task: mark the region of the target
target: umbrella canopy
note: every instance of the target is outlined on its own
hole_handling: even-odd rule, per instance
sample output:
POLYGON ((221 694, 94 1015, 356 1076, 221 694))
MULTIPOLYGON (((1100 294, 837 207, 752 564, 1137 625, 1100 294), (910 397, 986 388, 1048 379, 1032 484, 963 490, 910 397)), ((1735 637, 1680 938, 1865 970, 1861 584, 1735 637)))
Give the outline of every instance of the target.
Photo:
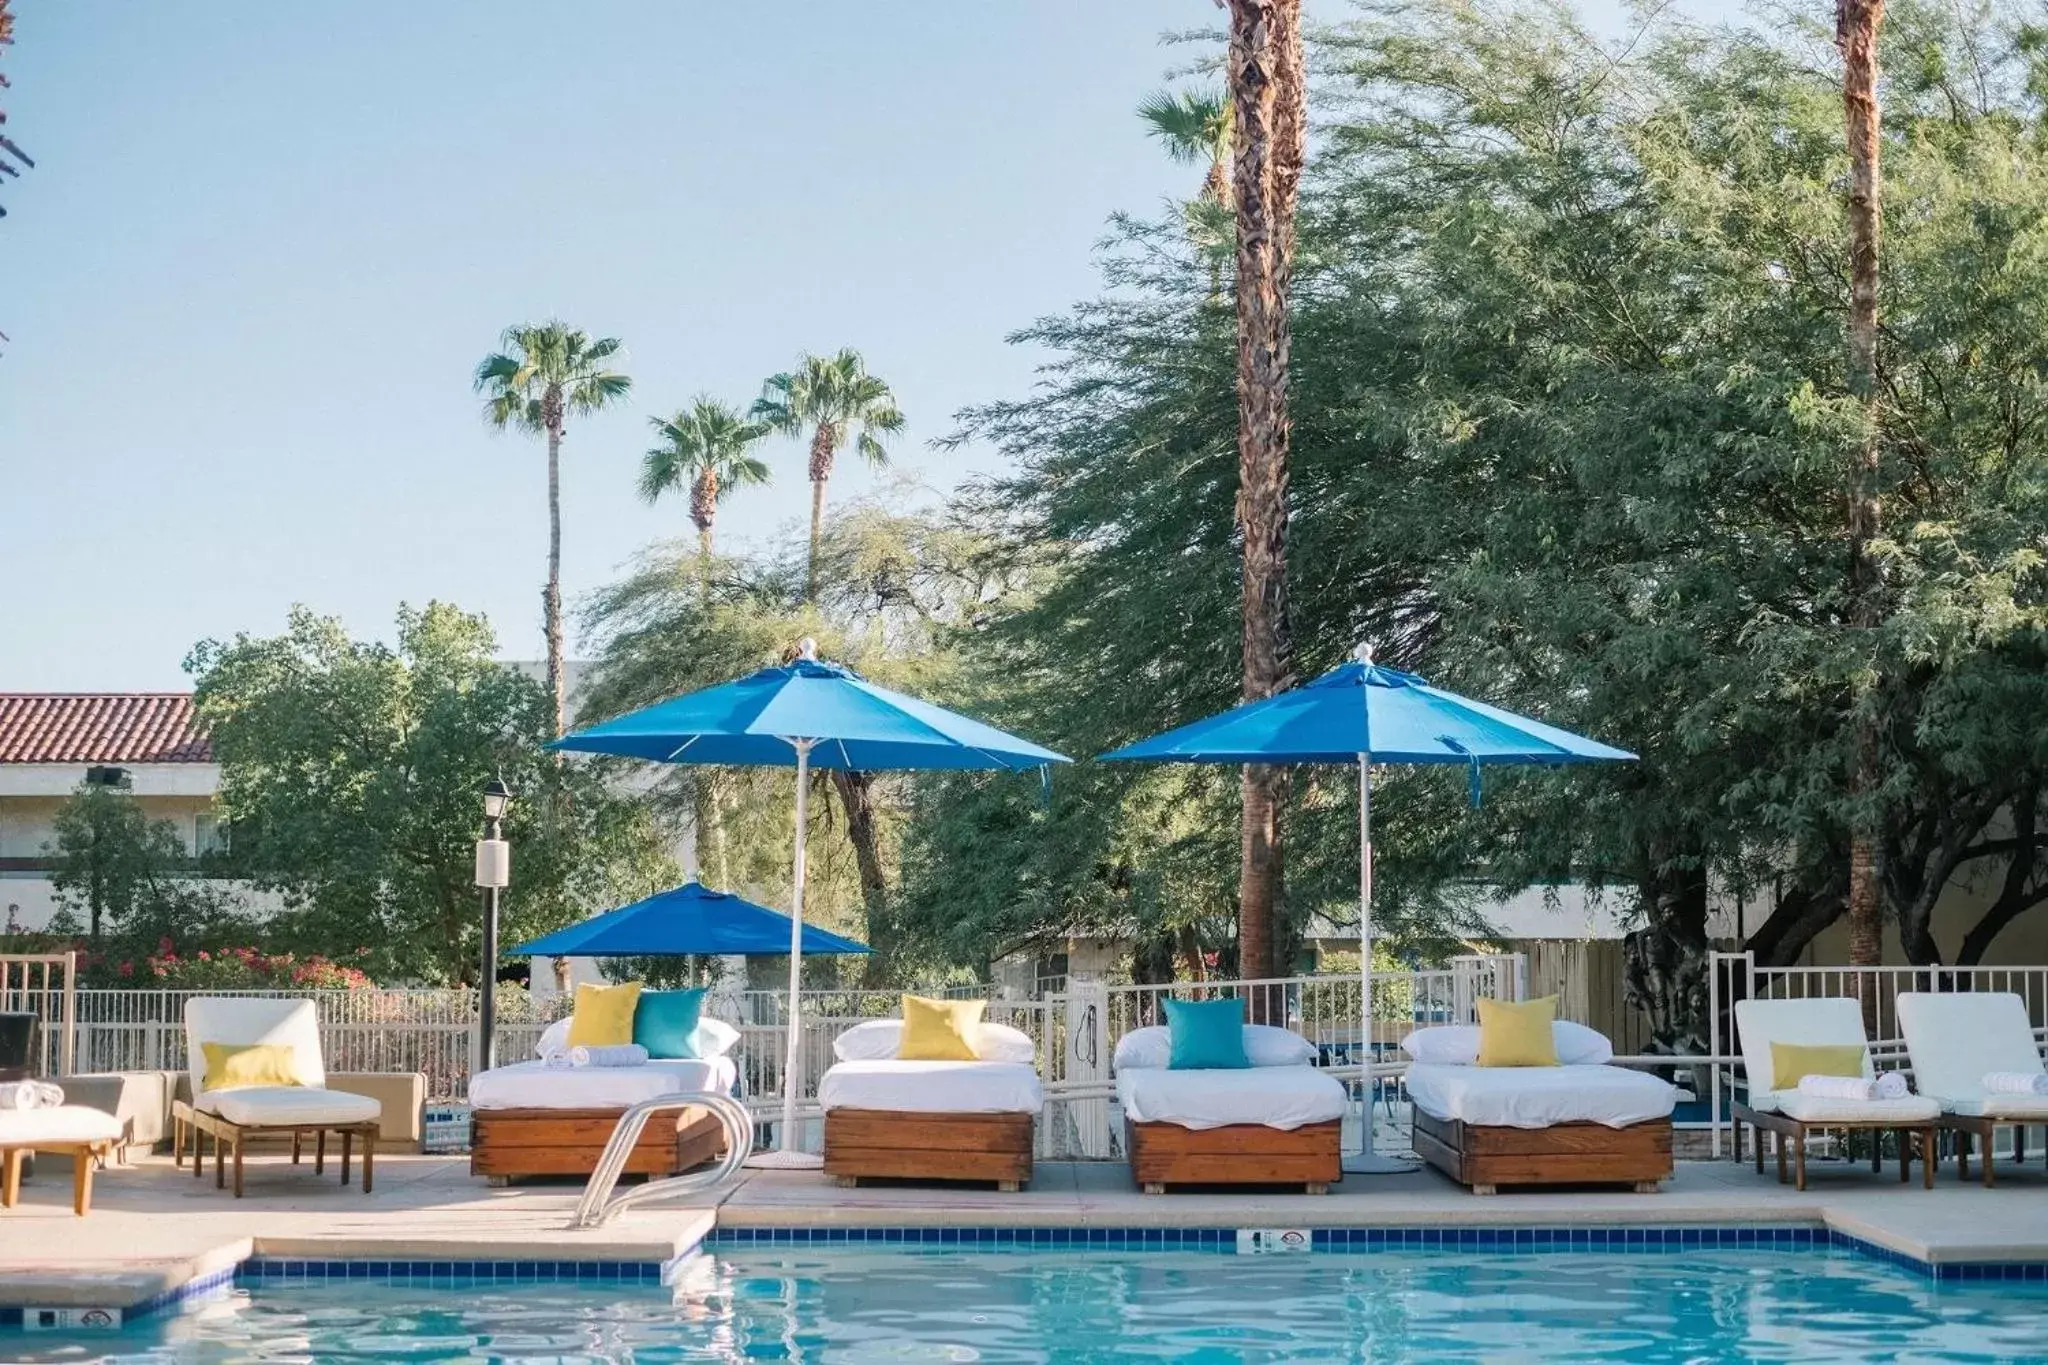
POLYGON ((801 1060, 799 1018, 809 768, 858 771, 1023 770, 1068 761, 1064 756, 966 717, 867 682, 845 667, 816 659, 814 641, 804 639, 792 664, 762 669, 742 679, 680 696, 564 736, 549 747, 696 765, 793 766, 796 770, 786 1054, 780 1152, 754 1157, 753 1165, 816 1167, 820 1159, 795 1149, 795 1104, 801 1060))
POLYGON ((766 668, 735 681, 679 696, 583 729, 556 741, 552 747, 679 763, 744 766, 793 766, 795 740, 810 740, 807 766, 856 771, 895 770, 1028 769, 1068 761, 1064 756, 964 716, 870 683, 839 664, 804 658, 783 666, 766 668))
MULTIPOLYGON (((1374 665, 1369 647, 1361 646, 1356 659, 1305 685, 1106 753, 1103 759, 1238 764, 1356 764, 1359 772, 1361 1037, 1370 1056, 1372 1005, 1372 915, 1371 768, 1374 763, 1469 765, 1475 803, 1481 765, 1501 763, 1556 765, 1635 759, 1632 753, 1427 685, 1420 677, 1374 665)), ((1371 1106, 1368 1100, 1363 1125, 1363 1152, 1345 1170, 1381 1172, 1410 1169, 1409 1164, 1374 1158, 1371 1106)))
POLYGON ((1348 663, 1303 686, 1192 723, 1103 755, 1104 759, 1220 763, 1352 763, 1361 760, 1413 764, 1562 764, 1633 759, 1633 754, 1434 687, 1414 675, 1376 666, 1369 659, 1348 663))
MULTIPOLYGON (((779 955, 790 951, 791 921, 788 916, 725 892, 708 889, 694 881, 594 917, 510 950, 512 956, 621 957, 705 955, 779 955)), ((805 955, 868 954, 867 946, 812 925, 801 928, 801 949, 805 955)))

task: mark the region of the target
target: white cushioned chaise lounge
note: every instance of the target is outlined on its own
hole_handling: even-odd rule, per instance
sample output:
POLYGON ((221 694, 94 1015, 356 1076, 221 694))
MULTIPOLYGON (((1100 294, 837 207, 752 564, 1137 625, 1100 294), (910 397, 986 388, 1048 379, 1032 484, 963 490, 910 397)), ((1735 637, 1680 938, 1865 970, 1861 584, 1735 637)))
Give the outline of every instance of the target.
POLYGON ((1993 1072, 2036 1077, 2044 1074, 2043 1060, 2025 1004, 2019 995, 2007 992, 1919 993, 1900 993, 1896 1005, 1920 1094, 1941 1107, 1940 1127, 1957 1134, 1959 1173, 1966 1179, 1972 1139, 1982 1141, 1982 1182, 1987 1188, 1995 1185, 1992 1146, 1997 1127, 2006 1125, 2014 1131, 2014 1162, 2024 1162, 2026 1125, 2048 1123, 2048 1094, 1987 1094, 1982 1079, 1993 1072))
POLYGON ((1746 999, 1736 1003, 1735 1012, 1747 1086, 1746 1102, 1732 1105, 1737 1160, 1741 1160, 1742 1130, 1745 1123, 1754 1131, 1756 1171, 1763 1172, 1763 1132, 1774 1134, 1779 1180, 1786 1180, 1788 1146, 1797 1189, 1806 1189, 1806 1140, 1810 1129, 1864 1130, 1872 1135, 1872 1170, 1879 1170, 1882 1154, 1877 1138, 1888 1129, 1898 1131, 1901 1182, 1909 1181, 1913 1141, 1920 1144, 1926 1185, 1932 1187, 1938 1105, 1926 1096, 1910 1095, 1899 1099, 1846 1100, 1805 1095, 1794 1088, 1776 1089, 1772 1044, 1863 1046, 1863 1067, 1866 1078, 1876 1074, 1868 1052, 1860 1002, 1846 997, 1773 1000, 1746 999))
POLYGON ((255 1135, 290 1135, 294 1165, 301 1161, 303 1136, 315 1135, 315 1174, 324 1170, 326 1136, 332 1131, 342 1138, 340 1182, 347 1184, 352 1146, 361 1141, 362 1191, 372 1191, 374 1152, 382 1105, 372 1097, 327 1089, 316 1010, 312 1001, 268 998, 191 998, 184 1007, 192 1101, 175 1101, 172 1108, 174 1163, 181 1164, 189 1137, 195 1179, 202 1174, 202 1143, 207 1135, 214 1139, 216 1187, 225 1184, 225 1166, 232 1161, 234 1197, 242 1197, 245 1141, 255 1135), (205 1043, 238 1047, 268 1044, 289 1049, 295 1084, 207 1090, 205 1043))

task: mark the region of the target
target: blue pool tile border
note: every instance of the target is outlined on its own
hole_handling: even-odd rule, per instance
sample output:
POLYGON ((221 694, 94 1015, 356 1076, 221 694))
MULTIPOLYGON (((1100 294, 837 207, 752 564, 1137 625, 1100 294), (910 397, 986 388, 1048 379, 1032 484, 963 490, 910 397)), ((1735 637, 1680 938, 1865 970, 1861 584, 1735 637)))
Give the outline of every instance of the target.
MULTIPOLYGON (((1809 1224, 1755 1224, 1715 1226, 1375 1227, 1310 1229, 1312 1251, 1436 1250, 1529 1253, 1585 1252, 1670 1253, 1704 1249, 1834 1250, 1866 1256, 1936 1280, 2048 1281, 2048 1262, 1930 1262, 1835 1229, 1809 1224)), ((751 1247, 949 1247, 1003 1249, 1095 1249, 1236 1252, 1236 1228, 1046 1227, 719 1227, 703 1240, 704 1249, 751 1247)))
POLYGON ((665 1263, 656 1261, 429 1259, 340 1259, 258 1256, 242 1261, 235 1277, 240 1282, 256 1282, 370 1279, 439 1282, 570 1282, 661 1283, 665 1263))

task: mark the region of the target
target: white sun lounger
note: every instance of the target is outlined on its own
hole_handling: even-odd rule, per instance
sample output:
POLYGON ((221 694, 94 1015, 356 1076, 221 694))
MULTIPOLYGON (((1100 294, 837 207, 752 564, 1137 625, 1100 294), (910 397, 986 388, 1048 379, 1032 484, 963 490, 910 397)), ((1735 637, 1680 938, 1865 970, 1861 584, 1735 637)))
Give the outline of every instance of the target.
POLYGON ((196 1179, 202 1174, 201 1145, 204 1135, 213 1136, 216 1187, 224 1186, 227 1158, 232 1160, 234 1196, 243 1196, 243 1139, 252 1134, 291 1134, 293 1164, 300 1160, 302 1138, 308 1132, 315 1134, 315 1174, 324 1171, 326 1135, 334 1131, 341 1136, 341 1183, 348 1184, 351 1146, 359 1138, 362 1144, 362 1187, 366 1194, 372 1190, 374 1149, 383 1106, 372 1097, 327 1089, 315 1004, 307 999, 209 997, 188 1000, 185 1009, 191 1101, 173 1105, 174 1164, 182 1164, 185 1139, 190 1137, 196 1179), (206 1067, 203 1043, 236 1045, 273 1044, 291 1048, 297 1085, 204 1090, 206 1067))
POLYGON ((1864 1076, 1874 1076, 1859 1002, 1845 997, 1737 1001, 1735 1012, 1748 1087, 1747 1102, 1733 1105, 1737 1161, 1741 1158, 1742 1126, 1746 1123, 1754 1130, 1756 1170, 1763 1171, 1763 1132, 1775 1134, 1780 1183, 1786 1178, 1787 1145, 1791 1148, 1797 1189, 1806 1188, 1806 1136, 1811 1129, 1850 1129, 1873 1133, 1872 1170, 1879 1170, 1882 1156, 1875 1138, 1885 1130, 1898 1131, 1901 1182, 1910 1180, 1912 1137, 1920 1142, 1925 1186, 1932 1188, 1938 1103, 1918 1094, 1895 1100, 1844 1100, 1816 1098, 1791 1089, 1774 1091, 1773 1043, 1864 1046, 1864 1076))
POLYGON ((1994 1186, 1992 1142, 1998 1124, 2015 1128, 2015 1161, 2024 1161, 2024 1127, 2029 1123, 2048 1123, 2048 1095, 1986 1094, 1981 1079, 1991 1073, 2043 1074, 2044 1066, 2025 1005, 2017 994, 2002 992, 1912 993, 1898 996, 1898 1011, 1920 1093, 1941 1105, 1941 1127, 1958 1134, 1959 1173, 1967 1179, 1971 1138, 1982 1137, 1984 1186, 1994 1186))

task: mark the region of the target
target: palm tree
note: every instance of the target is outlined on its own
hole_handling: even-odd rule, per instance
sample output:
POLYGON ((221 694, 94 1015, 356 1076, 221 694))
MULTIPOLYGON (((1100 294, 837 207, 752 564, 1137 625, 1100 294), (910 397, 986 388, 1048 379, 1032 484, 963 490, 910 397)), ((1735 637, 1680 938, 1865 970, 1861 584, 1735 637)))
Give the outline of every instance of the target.
POLYGON ((1232 104, 1221 92, 1207 91, 1156 92, 1140 104, 1138 114, 1175 162, 1205 166, 1202 194, 1204 200, 1228 210, 1233 204, 1231 165, 1234 120, 1232 104))
POLYGON ((485 395, 485 418, 495 429, 510 427, 545 436, 547 444, 549 524, 548 574, 544 594, 548 686, 553 697, 557 735, 565 729, 566 697, 561 591, 560 451, 569 414, 590 415, 621 400, 630 391, 631 378, 605 366, 623 353, 616 338, 596 339, 555 319, 542 324, 508 327, 501 337, 504 350, 487 356, 474 371, 474 390, 485 395))
POLYGON ((768 465, 748 452, 771 430, 766 424, 747 420, 736 410, 703 395, 669 418, 650 417, 660 443, 645 452, 639 486, 640 494, 651 505, 664 493, 690 488, 690 517, 699 534, 700 576, 703 589, 709 591, 716 506, 740 486, 766 484, 770 478, 768 465))
MULTIPOLYGON (((1230 0, 1229 99, 1233 112, 1239 483, 1236 513, 1241 535, 1242 696, 1248 701, 1270 696, 1292 685, 1287 580, 1289 442, 1288 383, 1290 340, 1288 315, 1296 197, 1303 150, 1304 97, 1300 31, 1300 0, 1230 0)), ((1286 792, 1285 770, 1250 764, 1243 770, 1239 915, 1240 977, 1254 979, 1275 975, 1275 925, 1284 890, 1280 818, 1286 792)))
MULTIPOLYGON (((1847 472, 1850 626, 1866 637, 1881 624, 1883 611, 1881 572, 1870 550, 1881 529, 1879 501, 1878 300, 1881 193, 1881 114, 1877 95, 1879 35, 1884 17, 1884 0, 1836 0, 1837 42, 1842 55, 1846 138, 1850 164, 1847 211, 1850 241, 1850 303, 1848 325, 1848 388, 1865 409, 1865 434, 1847 472)), ((1875 862, 1875 817, 1866 810, 1881 782, 1878 727, 1873 717, 1859 717, 1855 759, 1850 782, 1852 809, 1847 911, 1851 965, 1874 967, 1882 962, 1882 898, 1875 862)), ((1876 1028, 1876 992, 1858 979, 1867 1029, 1876 1028)))
POLYGON ((815 602, 826 487, 836 454, 851 438, 855 450, 874 467, 887 464, 888 454, 881 437, 901 432, 905 420, 887 383, 867 372, 863 357, 849 348, 829 357, 804 354, 793 371, 777 374, 768 379, 751 415, 780 432, 801 437, 807 428, 810 433, 808 476, 813 487, 805 600, 815 602))

